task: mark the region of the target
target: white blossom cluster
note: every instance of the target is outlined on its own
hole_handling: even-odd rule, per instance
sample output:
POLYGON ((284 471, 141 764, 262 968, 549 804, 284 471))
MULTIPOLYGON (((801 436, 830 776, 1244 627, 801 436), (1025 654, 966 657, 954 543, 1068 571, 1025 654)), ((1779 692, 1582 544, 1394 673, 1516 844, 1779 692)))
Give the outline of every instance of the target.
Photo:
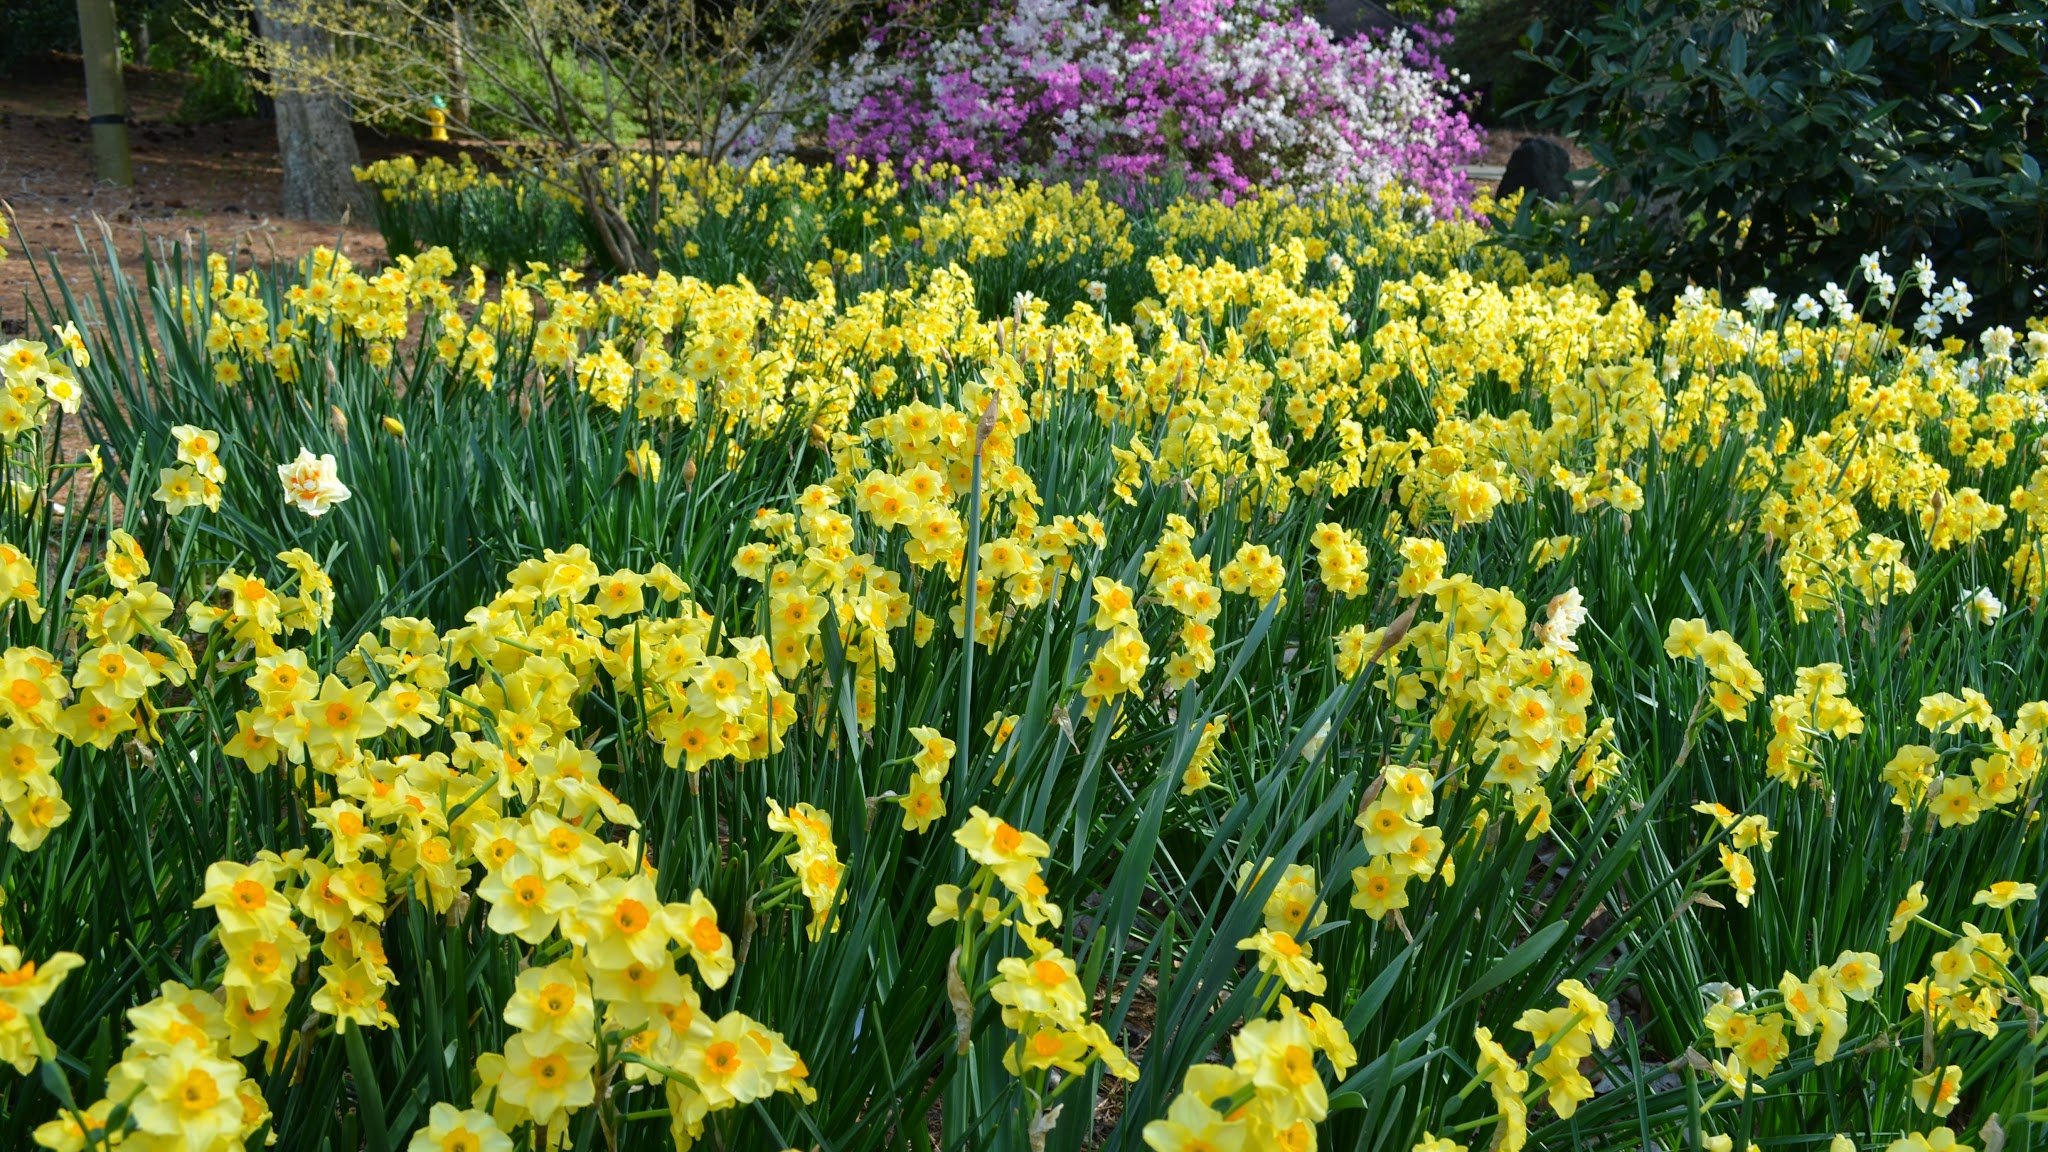
POLYGON ((1431 148, 1437 134, 1426 127, 1444 114, 1444 94, 1429 74, 1407 66, 1405 58, 1411 44, 1408 34, 1398 29, 1384 42, 1337 47, 1321 24, 1258 24, 1241 47, 1203 54, 1221 64, 1224 85, 1238 92, 1267 92, 1263 98, 1247 98, 1224 114, 1225 129, 1253 141, 1253 161, 1265 171, 1286 174, 1286 183, 1303 192, 1355 184, 1378 190, 1404 175, 1407 152, 1431 148), (1303 114, 1326 102, 1335 102, 1337 113, 1303 114))

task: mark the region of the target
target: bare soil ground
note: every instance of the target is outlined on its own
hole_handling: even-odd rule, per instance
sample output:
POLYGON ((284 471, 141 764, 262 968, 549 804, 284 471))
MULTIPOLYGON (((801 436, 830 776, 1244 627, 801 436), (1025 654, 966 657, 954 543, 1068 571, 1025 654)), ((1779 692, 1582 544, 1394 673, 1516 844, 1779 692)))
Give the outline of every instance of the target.
MULTIPOLYGON (((383 257, 383 241, 369 220, 334 227, 280 218, 281 177, 274 126, 267 119, 184 125, 173 119, 183 93, 183 77, 131 68, 124 76, 132 112, 131 145, 136 181, 131 189, 102 184, 94 179, 82 73, 77 61, 59 57, 31 63, 0 84, 0 199, 17 228, 0 269, 0 331, 13 336, 21 324, 26 296, 40 297, 32 264, 45 264, 50 253, 74 284, 88 273, 80 241, 102 247, 101 221, 109 228, 125 268, 137 274, 146 245, 188 243, 203 237, 210 248, 264 260, 294 258, 319 245, 334 246, 359 263, 383 257)), ((389 141, 359 132, 365 162, 409 148, 417 142, 389 141)))

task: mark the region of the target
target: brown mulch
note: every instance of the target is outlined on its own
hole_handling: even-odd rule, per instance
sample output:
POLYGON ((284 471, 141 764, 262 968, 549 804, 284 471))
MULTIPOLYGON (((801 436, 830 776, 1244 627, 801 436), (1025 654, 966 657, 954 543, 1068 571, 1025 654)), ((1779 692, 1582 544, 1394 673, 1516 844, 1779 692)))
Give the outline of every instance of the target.
MULTIPOLYGON (((125 269, 139 275, 141 253, 158 242, 185 243, 202 237, 213 250, 237 250, 255 259, 292 259, 321 244, 339 249, 358 264, 382 259, 383 241, 369 220, 337 226, 282 219, 280 213, 281 177, 274 126, 268 119, 185 125, 175 120, 185 81, 177 75, 130 68, 124 76, 132 111, 131 150, 137 183, 130 189, 101 184, 94 179, 82 73, 75 57, 34 60, 0 83, 0 194, 18 233, 5 243, 8 259, 0 262, 0 331, 9 336, 19 333, 26 295, 40 296, 29 256, 39 264, 52 252, 75 289, 90 282, 80 240, 99 248, 101 220, 110 228, 125 269)), ((417 141, 389 140, 358 132, 365 162, 419 148, 417 141)))

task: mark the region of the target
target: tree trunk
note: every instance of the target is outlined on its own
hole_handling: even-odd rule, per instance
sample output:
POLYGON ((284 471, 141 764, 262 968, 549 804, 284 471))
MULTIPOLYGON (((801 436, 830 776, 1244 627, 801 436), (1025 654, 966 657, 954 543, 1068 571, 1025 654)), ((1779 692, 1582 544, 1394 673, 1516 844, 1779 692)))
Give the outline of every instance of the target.
POLYGON ((621 212, 596 159, 585 157, 576 162, 577 181, 585 203, 585 211, 614 267, 621 273, 645 272, 654 267, 654 260, 639 244, 630 223, 621 212))
POLYGON ((280 20, 261 2, 255 7, 260 34, 273 45, 273 54, 282 62, 273 77, 275 116, 283 174, 282 212, 286 217, 329 223, 365 216, 368 206, 352 170, 361 162, 344 99, 321 81, 317 63, 331 57, 332 47, 325 34, 313 28, 280 20))
POLYGON ((128 130, 128 112, 115 14, 111 0, 78 0, 80 39, 87 80, 88 110, 97 179, 120 186, 134 185, 128 130))
POLYGON ((453 95, 452 106, 455 122, 464 129, 468 130, 471 114, 470 88, 467 65, 468 45, 467 23, 465 15, 458 9, 453 14, 450 24, 452 42, 451 46, 453 95))

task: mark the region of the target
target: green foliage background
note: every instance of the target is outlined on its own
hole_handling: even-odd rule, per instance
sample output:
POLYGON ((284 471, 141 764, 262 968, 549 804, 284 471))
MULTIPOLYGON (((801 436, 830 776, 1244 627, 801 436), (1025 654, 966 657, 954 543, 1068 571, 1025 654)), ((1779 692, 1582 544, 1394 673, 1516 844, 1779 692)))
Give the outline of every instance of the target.
POLYGON ((2048 302, 2048 4, 2040 0, 1787 0, 1618 0, 1588 28, 1536 33, 1536 57, 1555 77, 1530 110, 1537 121, 1573 132, 1597 160, 1590 229, 1581 235, 1573 218, 1548 235, 1549 246, 1612 278, 1626 278, 1648 268, 1674 290, 1688 279, 1729 290, 1757 284, 1799 291, 1817 268, 1843 280, 1859 254, 1888 248, 1895 256, 1929 255, 1940 273, 1968 281, 1984 316, 2014 321, 2048 302))

